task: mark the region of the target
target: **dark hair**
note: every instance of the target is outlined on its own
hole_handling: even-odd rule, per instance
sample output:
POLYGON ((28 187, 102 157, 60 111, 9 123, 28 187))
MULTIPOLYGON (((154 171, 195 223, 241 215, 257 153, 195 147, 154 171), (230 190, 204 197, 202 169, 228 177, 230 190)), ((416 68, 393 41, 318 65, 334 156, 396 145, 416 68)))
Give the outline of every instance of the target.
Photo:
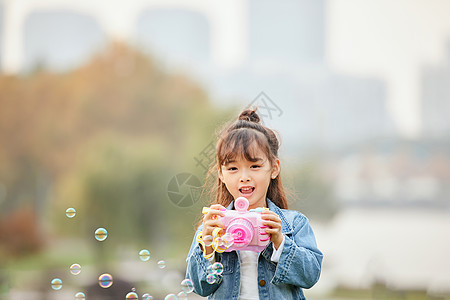
MULTIPOLYGON (((207 180, 212 175, 216 175, 221 166, 240 155, 247 160, 252 161, 256 161, 254 153, 257 147, 263 151, 267 157, 272 166, 278 157, 279 142, 275 132, 260 123, 260 119, 255 109, 246 109, 239 115, 238 119, 223 129, 219 135, 216 147, 215 163, 211 168, 208 174, 207 180)), ((287 209, 288 204, 280 174, 275 179, 271 179, 267 193, 267 197, 280 208, 287 209)), ((216 198, 212 202, 215 204, 220 204, 226 207, 234 200, 223 182, 217 177, 216 182, 211 190, 212 198, 216 198)))

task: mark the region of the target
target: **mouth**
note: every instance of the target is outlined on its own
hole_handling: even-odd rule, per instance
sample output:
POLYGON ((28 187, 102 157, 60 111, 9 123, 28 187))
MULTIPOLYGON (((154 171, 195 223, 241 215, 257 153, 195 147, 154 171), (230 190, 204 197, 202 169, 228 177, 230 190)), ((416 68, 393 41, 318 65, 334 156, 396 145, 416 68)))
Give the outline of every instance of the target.
POLYGON ((250 186, 247 186, 239 188, 240 193, 245 197, 246 195, 247 197, 251 196, 255 189, 255 188, 250 186))

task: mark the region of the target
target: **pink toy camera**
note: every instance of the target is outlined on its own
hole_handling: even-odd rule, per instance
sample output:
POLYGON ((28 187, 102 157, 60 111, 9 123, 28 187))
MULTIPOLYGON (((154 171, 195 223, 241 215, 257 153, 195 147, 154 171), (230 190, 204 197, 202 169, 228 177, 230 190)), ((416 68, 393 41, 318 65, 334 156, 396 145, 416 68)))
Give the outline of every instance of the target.
POLYGON ((247 210, 249 206, 249 201, 243 197, 239 197, 234 201, 235 210, 227 210, 224 217, 219 217, 225 226, 225 234, 233 236, 233 244, 226 249, 225 252, 229 252, 235 250, 250 250, 256 252, 261 252, 266 246, 269 243, 270 237, 263 229, 268 227, 262 224, 261 213, 263 210, 267 210, 267 208, 260 207, 255 209, 247 210))

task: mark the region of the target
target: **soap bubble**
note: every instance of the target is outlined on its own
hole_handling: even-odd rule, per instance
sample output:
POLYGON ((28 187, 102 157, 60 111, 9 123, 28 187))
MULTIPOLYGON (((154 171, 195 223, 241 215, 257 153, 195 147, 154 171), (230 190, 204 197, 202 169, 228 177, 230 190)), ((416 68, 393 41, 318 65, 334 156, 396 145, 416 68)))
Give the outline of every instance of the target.
POLYGON ((54 278, 51 282, 52 289, 55 290, 60 290, 62 287, 62 280, 58 278, 54 278))
POLYGON ((187 300, 188 298, 188 296, 186 292, 182 291, 177 294, 178 300, 187 300))
POLYGON ((76 275, 80 274, 81 270, 81 266, 80 265, 75 263, 76 264, 72 264, 70 267, 70 273, 74 275, 76 275))
POLYGON ((113 283, 113 278, 110 274, 106 273, 103 274, 98 277, 100 287, 105 288, 109 288, 113 283))
POLYGON ((228 248, 229 244, 227 240, 222 237, 220 238, 218 238, 218 246, 222 248, 228 248))
POLYGON ((217 275, 221 275, 223 272, 223 265, 219 262, 217 262, 212 265, 213 273, 217 275))
POLYGON ((157 263, 159 268, 162 269, 166 267, 166 264, 164 260, 159 260, 161 261, 157 261, 159 262, 157 263))
POLYGON ((148 293, 146 293, 142 295, 142 300, 153 300, 153 297, 148 293))
POLYGON ((213 243, 213 246, 217 252, 221 253, 225 251, 228 247, 228 245, 226 241, 221 237, 219 237, 215 239, 213 243))
POLYGON ((150 258, 150 252, 146 249, 142 249, 139 253, 140 259, 143 261, 148 261, 150 258))
POLYGON ((194 287, 193 282, 189 279, 184 279, 181 283, 181 290, 186 293, 191 293, 193 291, 194 287))
POLYGON ((218 280, 218 276, 215 274, 211 274, 207 275, 207 282, 210 284, 216 283, 218 280))
POLYGON ((223 240, 225 241, 227 248, 233 245, 234 241, 234 238, 232 234, 230 233, 225 233, 222 237, 223 240))
POLYGON ((137 300, 139 298, 136 292, 132 291, 133 292, 129 292, 126 296, 126 299, 129 300, 137 300))
POLYGON ((207 247, 212 245, 213 241, 213 236, 209 235, 206 236, 202 238, 205 245, 206 247, 207 245, 207 247))
POLYGON ((98 228, 95 232, 95 238, 99 241, 104 241, 107 237, 108 234, 106 229, 104 228, 98 228))
POLYGON ((178 299, 176 295, 174 294, 169 294, 163 299, 166 300, 176 300, 178 299))
POLYGON ((75 294, 75 299, 78 300, 85 300, 85 294, 83 292, 79 292, 75 294))
POLYGON ((76 213, 76 210, 73 208, 69 208, 67 209, 66 210, 66 215, 68 218, 72 218, 75 217, 76 213))
POLYGON ((214 274, 214 272, 213 265, 211 265, 207 267, 207 274, 214 274))

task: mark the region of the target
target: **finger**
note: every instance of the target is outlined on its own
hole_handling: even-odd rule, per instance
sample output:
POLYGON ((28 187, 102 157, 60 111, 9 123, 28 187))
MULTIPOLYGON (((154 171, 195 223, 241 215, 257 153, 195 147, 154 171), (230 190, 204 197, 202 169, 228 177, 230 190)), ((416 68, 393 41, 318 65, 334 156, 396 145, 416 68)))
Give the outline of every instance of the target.
POLYGON ((278 215, 264 215, 266 216, 262 216, 263 223, 265 221, 271 221, 276 222, 281 224, 282 222, 280 218, 279 219, 278 215))
POLYGON ((261 217, 264 219, 271 218, 269 219, 275 218, 280 219, 278 215, 278 214, 274 213, 276 212, 268 211, 266 210, 261 213, 261 217))
POLYGON ((279 219, 278 215, 264 215, 266 216, 262 216, 262 220, 263 222, 267 221, 271 221, 276 222, 281 224, 282 222, 280 218, 279 219))
POLYGON ((222 216, 223 217, 225 215, 223 211, 218 210, 214 209, 210 209, 207 214, 204 215, 204 219, 217 219, 218 216, 222 216))
POLYGON ((272 228, 269 227, 264 229, 267 234, 270 234, 277 233, 281 232, 280 228, 274 228, 276 227, 272 228))
POLYGON ((225 210, 227 209, 223 206, 219 204, 214 204, 209 207, 212 209, 221 210, 225 210))
POLYGON ((219 211, 223 213, 224 212, 227 210, 226 208, 219 204, 214 204, 216 205, 212 205, 209 207, 209 211, 213 211, 215 212, 219 211))
POLYGON ((263 223, 262 221, 263 225, 265 225, 271 228, 281 228, 281 223, 276 222, 272 221, 263 221, 263 223))
POLYGON ((203 228, 203 232, 205 236, 207 235, 211 235, 215 228, 222 228, 223 230, 224 226, 223 223, 219 221, 213 220, 212 220, 205 223, 203 228))
POLYGON ((219 227, 223 228, 224 226, 223 222, 217 219, 209 219, 204 222, 205 225, 209 227, 219 227))

